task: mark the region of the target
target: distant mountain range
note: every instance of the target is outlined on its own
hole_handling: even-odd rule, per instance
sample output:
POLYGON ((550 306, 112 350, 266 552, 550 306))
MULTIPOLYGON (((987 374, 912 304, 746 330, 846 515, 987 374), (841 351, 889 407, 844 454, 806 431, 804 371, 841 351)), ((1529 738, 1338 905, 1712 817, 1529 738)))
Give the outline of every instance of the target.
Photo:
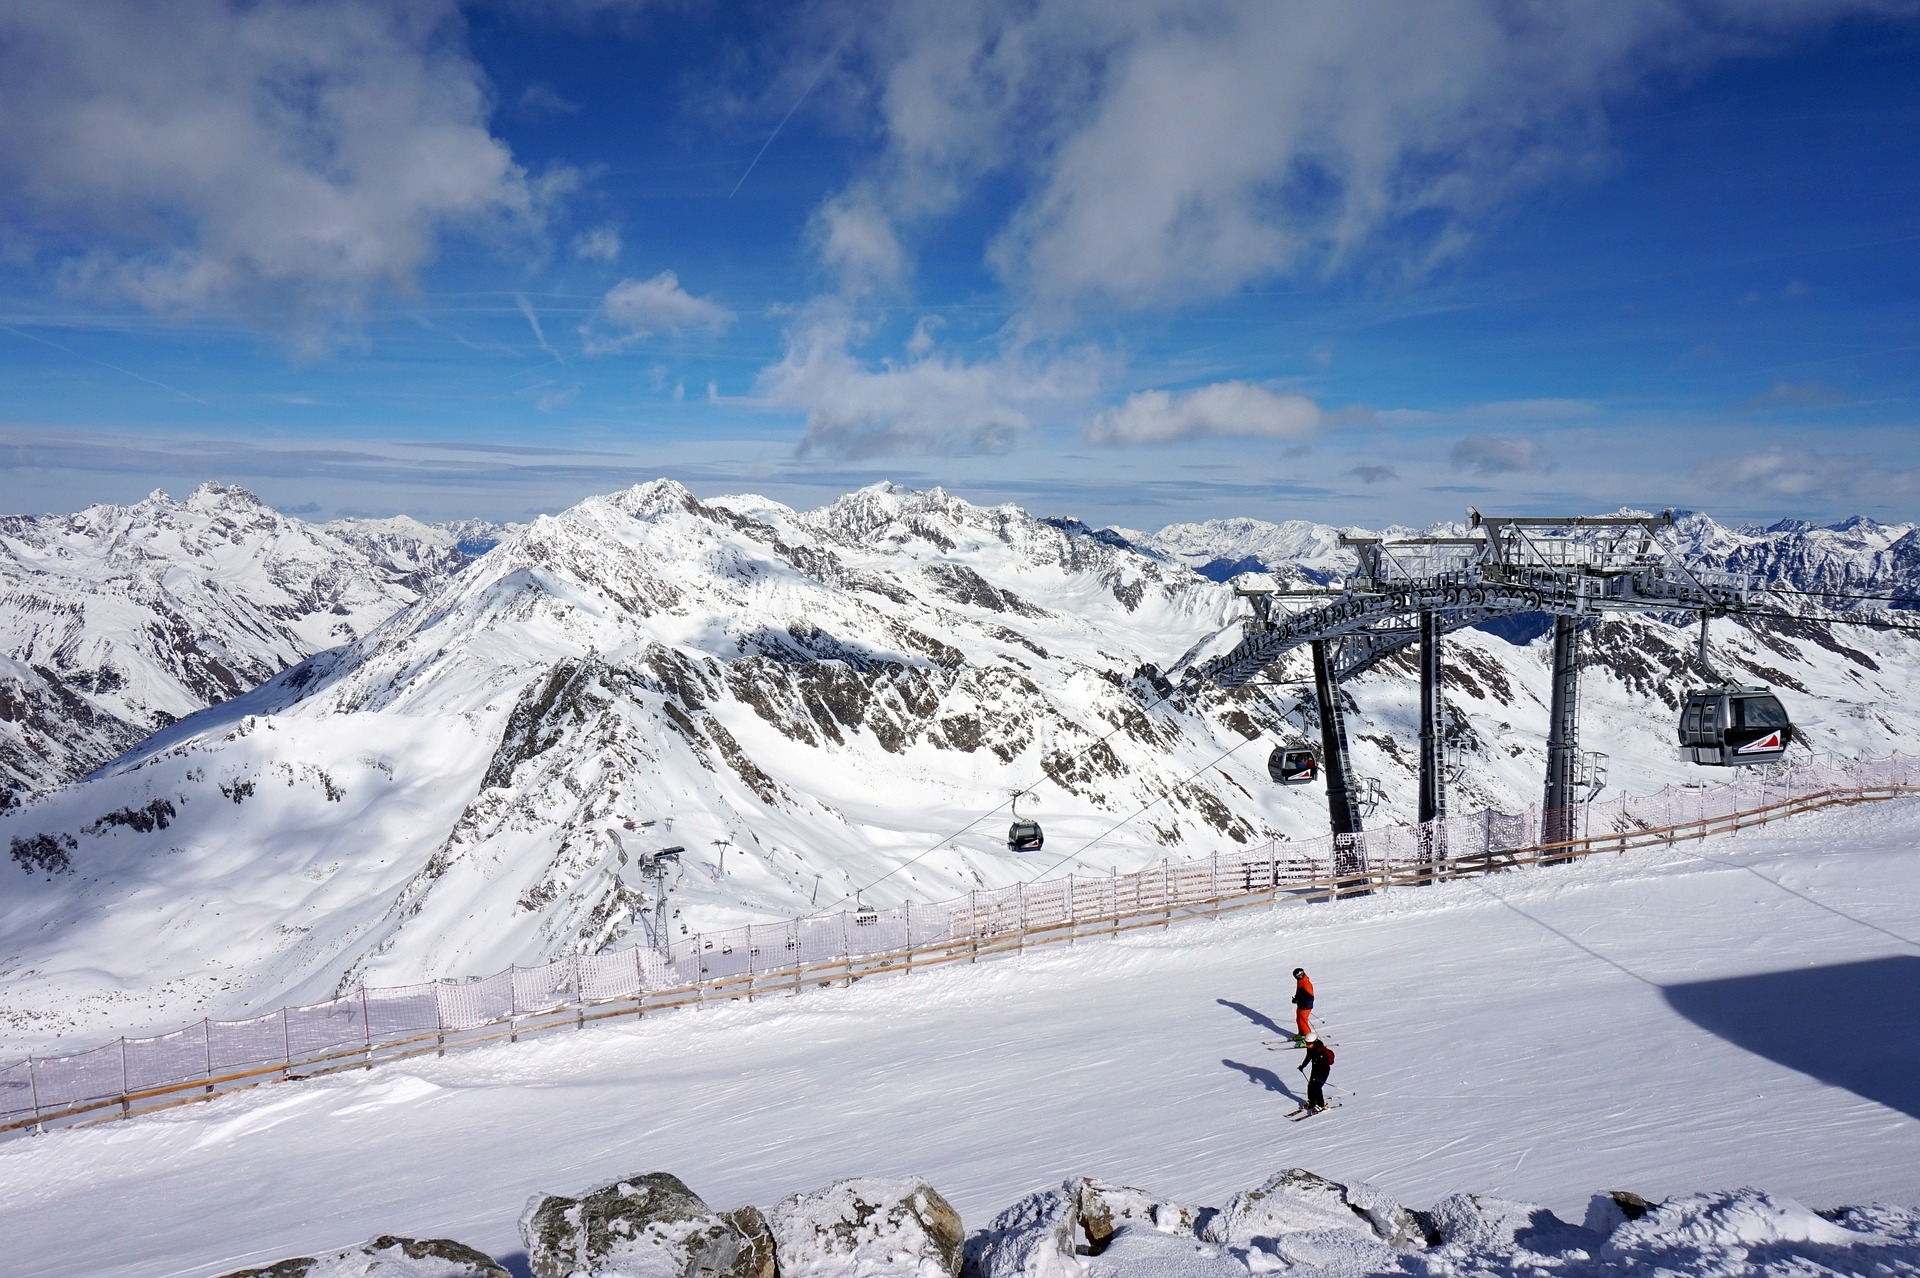
MULTIPOLYGON (((460 529, 394 521, 302 525, 229 488, 3 526, 10 567, 4 649, 43 700, 7 724, 18 798, 0 820, 15 879, 0 904, 0 1041, 30 1046, 76 1027, 127 1029, 329 994, 349 985, 459 976, 647 939, 651 888, 636 872, 646 853, 677 846, 665 925, 675 936, 849 903, 942 899, 1064 868, 1097 875, 1325 829, 1321 787, 1280 790, 1265 777, 1267 748, 1301 734, 1300 662, 1281 663, 1274 684, 1163 701, 1134 671, 1236 634, 1245 604, 1214 577, 1239 564, 1322 581, 1349 571, 1332 527, 1231 519, 1140 534, 877 484, 805 513, 753 495, 699 500, 677 483, 656 480, 511 530, 460 529), (1042 854, 1011 854, 1004 841, 1014 792, 1048 830, 1042 854)), ((1920 651, 1909 636, 1863 627, 1722 624, 1714 660, 1735 675, 1778 687, 1814 747, 1859 754, 1914 740, 1920 651)), ((1541 644, 1470 630, 1449 638, 1446 669, 1455 810, 1538 801, 1549 681, 1541 644)), ((1616 789, 1714 778, 1675 759, 1672 718, 1693 672, 1693 631, 1628 617, 1589 626, 1583 746, 1611 753, 1616 789)), ((1681 535, 1715 562, 1775 570, 1799 587, 1890 594, 1910 588, 1914 529, 1866 524, 1736 531, 1689 515, 1681 535)), ((1416 705, 1410 657, 1388 661, 1350 685, 1355 766, 1385 788, 1377 823, 1411 816, 1416 705)))
POLYGON ((243 489, 206 483, 179 502, 159 491, 132 506, 98 505, 68 516, 0 516, 0 808, 82 776, 176 719, 237 695, 317 652, 356 640, 491 544, 499 530, 484 524, 429 526, 404 517, 314 524, 280 514, 243 489))

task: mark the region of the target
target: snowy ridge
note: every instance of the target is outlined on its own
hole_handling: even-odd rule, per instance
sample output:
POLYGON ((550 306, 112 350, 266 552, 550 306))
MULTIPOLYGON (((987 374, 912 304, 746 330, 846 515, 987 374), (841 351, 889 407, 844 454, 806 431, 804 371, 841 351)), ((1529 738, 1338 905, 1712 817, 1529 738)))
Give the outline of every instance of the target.
POLYGON ((403 519, 313 525, 275 512, 243 489, 205 483, 179 502, 158 491, 132 506, 99 505, 67 516, 0 517, 0 808, 83 775, 130 747, 154 729, 245 691, 316 652, 351 642, 469 560, 455 533, 403 519))
MULTIPOLYGON (((508 534, 495 550, 347 646, 322 652, 243 695, 164 730, 95 778, 0 816, 0 842, 27 871, 0 911, 0 957, 23 972, 6 991, 7 1043, 29 1050, 67 1032, 139 1031, 199 1015, 236 1016, 353 988, 483 972, 646 941, 648 889, 635 875, 637 858, 665 845, 682 847, 665 940, 862 900, 881 908, 1013 885, 1054 864, 1101 876, 1325 831, 1320 789, 1280 791, 1265 778, 1264 753, 1306 726, 1295 691, 1267 686, 1164 703, 1133 671, 1236 631, 1244 602, 1165 557, 1024 512, 878 484, 808 513, 750 496, 703 501, 665 480, 598 498, 508 534), (1007 852, 1003 836, 1012 791, 1047 824, 1048 849, 1038 860, 1007 852), (153 938, 131 952, 116 937, 153 938)), ((1908 635, 1731 625, 1715 630, 1717 664, 1780 689, 1813 746, 1856 756, 1920 737, 1920 714, 1905 694, 1920 666, 1908 635)), ((1538 799, 1549 679, 1540 648, 1470 631, 1448 640, 1447 696, 1456 711, 1454 809, 1522 811, 1538 799)), ((1612 754, 1614 791, 1643 793, 1695 775, 1672 757, 1672 715, 1693 673, 1692 634, 1631 618, 1591 628, 1582 745, 1612 754)), ((1351 685, 1356 766, 1387 787, 1377 824, 1411 817, 1416 711, 1409 655, 1351 685)))

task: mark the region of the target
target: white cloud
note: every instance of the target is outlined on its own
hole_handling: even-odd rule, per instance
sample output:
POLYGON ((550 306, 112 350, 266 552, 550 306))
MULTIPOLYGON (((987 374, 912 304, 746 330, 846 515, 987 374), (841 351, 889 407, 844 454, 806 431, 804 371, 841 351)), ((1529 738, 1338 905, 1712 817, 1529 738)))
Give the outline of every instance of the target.
POLYGON ((576 257, 585 260, 610 263, 618 259, 622 250, 622 241, 618 229, 609 224, 595 227, 576 236, 571 243, 571 250, 576 257))
POLYGON ((603 299, 594 321, 580 330, 588 354, 613 353, 648 337, 696 331, 722 332, 737 318, 733 312, 711 300, 690 295, 680 286, 676 273, 668 269, 647 280, 627 279, 614 286, 603 299), (604 331, 609 326, 617 331, 610 337, 604 331))
POLYGON ((1606 155, 1605 109, 1651 76, 1766 47, 1847 12, 1884 10, 1883 0, 1633 0, 1625 4, 1513 5, 1500 0, 1350 0, 1281 4, 1266 0, 1047 0, 952 0, 938 5, 885 5, 853 27, 874 79, 859 84, 885 146, 828 210, 852 200, 868 227, 885 227, 897 246, 901 225, 951 211, 987 184, 1014 181, 1015 205, 990 254, 1001 275, 1043 304, 1099 299, 1146 307, 1218 295, 1267 276, 1346 269, 1418 271, 1467 244, 1483 217, 1511 196, 1577 172, 1606 155))
POLYGON ((579 113, 582 109, 579 104, 566 99, 550 86, 541 82, 533 82, 526 86, 519 98, 519 104, 522 109, 533 114, 556 115, 571 115, 579 113))
POLYGON ((1158 389, 1137 393, 1120 405, 1102 412, 1088 425, 1085 434, 1090 443, 1119 445, 1152 444, 1205 436, 1239 436, 1298 441, 1316 431, 1326 418, 1317 402, 1302 396, 1276 393, 1244 381, 1229 381, 1175 394, 1158 389))
POLYGON ((921 317, 916 323, 914 330, 905 344, 906 351, 912 356, 921 357, 931 352, 937 340, 935 335, 947 325, 943 317, 929 314, 921 317))
POLYGON ((870 193, 856 192, 831 199, 816 212, 811 229, 816 249, 824 264, 837 274, 843 292, 852 294, 897 288, 904 282, 908 272, 906 252, 900 243, 891 220, 870 193))
POLYGON ((449 230, 539 229, 543 193, 487 128, 488 103, 483 73, 459 45, 459 15, 450 0, 414 3, 181 0, 159 6, 131 0, 11 0, 0 24, 0 221, 80 289, 128 298, 157 311, 184 314, 239 311, 290 329, 308 344, 355 318, 379 287, 409 288, 449 230))
POLYGON ((1920 492, 1920 470, 1889 467, 1883 459, 1866 456, 1826 454, 1803 450, 1776 447, 1704 463, 1694 471, 1694 480, 1718 493, 1728 490, 1777 498, 1838 500, 1908 498, 1920 492))
POLYGON ((1015 342, 988 359, 972 362, 930 356, 872 366, 852 354, 864 332, 843 314, 824 304, 802 320, 790 334, 785 359, 761 372, 756 388, 757 402, 763 407, 805 412, 806 428, 798 453, 855 459, 890 454, 962 455, 1008 451, 1033 426, 1033 411, 1091 396, 1102 372, 1099 356, 1083 350, 1058 357, 1036 356, 1015 342))
POLYGON ((1528 438, 1508 436, 1490 436, 1476 433, 1464 436, 1456 442, 1450 451, 1449 460, 1453 468, 1488 476, 1502 474, 1553 470, 1538 442, 1528 438))

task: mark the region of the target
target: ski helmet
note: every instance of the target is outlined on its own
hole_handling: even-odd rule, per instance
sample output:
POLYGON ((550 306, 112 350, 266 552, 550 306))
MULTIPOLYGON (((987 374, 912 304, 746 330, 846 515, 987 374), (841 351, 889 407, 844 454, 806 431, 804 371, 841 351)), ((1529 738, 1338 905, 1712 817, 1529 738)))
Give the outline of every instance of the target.
POLYGON ((1310 1032, 1304 1036, 1303 1042, 1310 1044, 1318 1042, 1317 1034, 1310 1032))
POLYGON ((1292 974, 1295 979, 1303 978, 1305 975, 1304 969, 1296 967, 1293 971, 1292 974))

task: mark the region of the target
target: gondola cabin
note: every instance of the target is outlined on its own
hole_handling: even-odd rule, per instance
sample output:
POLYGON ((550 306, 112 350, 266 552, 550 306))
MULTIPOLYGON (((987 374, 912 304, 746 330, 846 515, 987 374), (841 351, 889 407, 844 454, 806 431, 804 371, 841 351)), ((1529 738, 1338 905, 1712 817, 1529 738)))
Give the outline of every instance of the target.
POLYGON ((1319 779, 1319 761, 1317 755, 1312 749, 1303 747, 1275 747, 1269 755, 1268 764, 1269 775, 1274 782, 1284 786, 1292 786, 1309 784, 1319 779))
POLYGON ((1766 688, 1727 685, 1691 691, 1682 709, 1677 731, 1683 760, 1713 766, 1740 766, 1772 763, 1784 758, 1792 738, 1792 725, 1783 704, 1766 688))
POLYGON ((1014 852, 1032 852, 1042 850, 1044 838, 1040 824, 1030 820, 1016 820, 1010 827, 1008 837, 1008 849, 1014 852))

